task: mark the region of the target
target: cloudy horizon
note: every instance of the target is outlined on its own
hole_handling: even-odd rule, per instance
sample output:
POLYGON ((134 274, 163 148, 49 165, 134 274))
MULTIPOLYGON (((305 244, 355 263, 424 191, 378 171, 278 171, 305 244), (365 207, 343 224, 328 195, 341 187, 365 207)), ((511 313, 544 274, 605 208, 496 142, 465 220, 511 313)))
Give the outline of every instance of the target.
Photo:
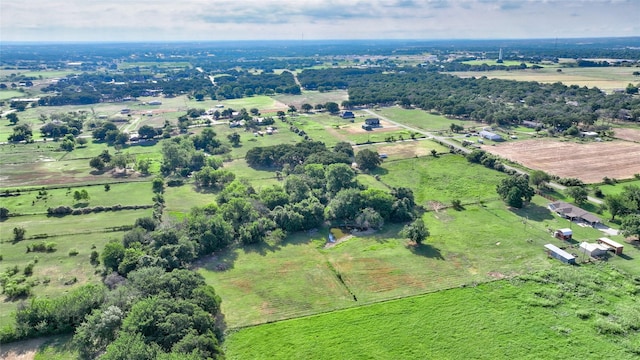
POLYGON ((142 0, 134 1, 112 0, 105 2, 90 0, 49 0, 15 1, 5 0, 0 3, 0 42, 80 42, 266 40, 427 39, 499 39, 611 37, 640 36, 640 0, 441 0, 374 0, 370 1, 348 0, 235 0, 185 0, 180 2, 164 0, 142 0))

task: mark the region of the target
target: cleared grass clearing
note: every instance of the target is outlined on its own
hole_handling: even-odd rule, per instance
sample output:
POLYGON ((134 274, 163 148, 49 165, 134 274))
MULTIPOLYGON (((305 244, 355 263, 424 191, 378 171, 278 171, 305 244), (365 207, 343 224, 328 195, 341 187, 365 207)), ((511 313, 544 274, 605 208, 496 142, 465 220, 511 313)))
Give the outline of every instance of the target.
MULTIPOLYGON (((107 242, 112 239, 121 239, 125 232, 100 233, 67 235, 41 240, 24 240, 15 244, 5 241, 1 245, 3 259, 0 263, 0 272, 18 265, 21 275, 25 266, 36 259, 38 260, 33 269, 33 275, 26 279, 35 284, 31 292, 41 297, 56 297, 76 287, 89 283, 97 283, 101 281, 101 276, 94 266, 90 264, 90 255, 93 250, 101 252, 107 242), (55 252, 43 253, 25 253, 26 246, 37 241, 52 241, 57 244, 55 252), (78 254, 72 257, 68 254, 71 249, 77 250, 78 254)), ((19 301, 9 301, 1 294, 0 299, 4 305, 0 307, 0 324, 8 324, 14 321, 11 315, 18 305, 19 301)), ((132 224, 132 220, 128 224, 132 224)))
MULTIPOLYGON (((13 227, 23 226, 26 230, 26 237, 29 238, 38 235, 45 234, 49 236, 63 236, 75 234, 90 234, 94 232, 98 233, 108 231, 115 227, 133 225, 136 218, 151 216, 153 209, 142 209, 140 210, 125 210, 95 213, 84 215, 69 215, 62 217, 48 217, 45 215, 31 215, 11 217, 3 222, 0 228, 0 239, 4 244, 9 243, 13 240, 13 227)), ((23 240, 26 241, 40 241, 38 240, 23 240)), ((26 242, 22 244, 26 247, 26 242)))
POLYGON ((18 98, 25 97, 25 93, 15 90, 0 90, 0 100, 5 100, 13 98, 18 98))
POLYGON ((3 206, 7 208, 14 214, 32 214, 41 213, 46 214, 48 208, 60 206, 69 206, 75 208, 102 206, 109 206, 118 204, 123 205, 153 205, 153 200, 152 186, 150 182, 131 182, 127 183, 118 183, 110 184, 110 190, 105 191, 104 185, 71 187, 63 189, 55 189, 47 190, 45 196, 39 195, 40 190, 26 191, 21 191, 20 196, 15 196, 3 198, 3 206), (86 190, 90 197, 88 201, 83 200, 77 203, 73 198, 73 192, 86 190))
MULTIPOLYGON (((383 231, 371 235, 355 236, 330 248, 323 248, 329 231, 326 227, 314 234, 300 233, 278 245, 265 245, 247 250, 233 249, 203 260, 199 270, 215 288, 223 299, 223 309, 228 327, 233 328, 333 310, 435 291, 508 277, 549 268, 556 262, 547 260, 542 246, 548 242, 564 247, 570 246, 554 239, 547 230, 569 226, 565 220, 555 217, 544 206, 546 199, 537 198, 531 206, 517 211, 507 210, 501 201, 489 202, 483 206, 470 205, 460 212, 449 209, 426 213, 423 217, 431 233, 424 245, 417 246, 396 235, 402 225, 387 225, 383 231), (344 283, 342 291, 330 284, 340 278, 344 283), (298 294, 306 294, 303 300, 298 294)), ((573 225, 576 239, 595 239, 603 235, 597 230, 573 225)))
POLYGON ((449 149, 431 140, 407 140, 402 142, 375 144, 358 146, 357 151, 368 148, 381 154, 385 154, 388 156, 387 161, 420 157, 427 156, 431 156, 431 150, 435 150, 440 154, 449 152, 449 149))
POLYGON ((384 162, 379 169, 373 172, 381 177, 382 182, 391 187, 410 187, 414 192, 418 204, 426 205, 426 201, 436 201, 449 204, 452 199, 458 199, 465 203, 494 199, 498 197, 495 191, 496 186, 506 175, 497 171, 488 169, 478 164, 471 164, 463 157, 459 155, 451 155, 447 154, 437 158, 425 157, 384 162))
POLYGON ((215 201, 215 194, 207 192, 196 192, 193 184, 189 183, 184 185, 175 187, 166 187, 164 195, 165 203, 165 211, 167 214, 176 216, 180 214, 188 213, 193 207, 207 205, 215 201))
POLYGON ((603 194, 607 195, 611 195, 618 194, 624 191, 625 186, 635 186, 640 187, 640 180, 633 180, 631 181, 624 181, 611 185, 602 184, 604 185, 598 185, 603 194))
POLYGON ((335 90, 326 92, 310 91, 304 90, 301 95, 287 95, 285 94, 273 96, 274 99, 286 105, 294 105, 298 109, 300 109, 302 104, 307 103, 314 106, 318 104, 324 104, 328 102, 334 102, 338 104, 342 104, 342 101, 348 100, 348 92, 345 90, 335 90))
POLYGON ((318 250, 326 237, 329 229, 324 229, 314 235, 299 234, 290 238, 284 244, 273 246, 265 245, 244 249, 233 249, 217 254, 207 262, 198 270, 216 290, 223 299, 222 308, 228 327, 244 326, 281 319, 302 316, 330 310, 353 306, 353 298, 335 276, 327 262, 318 250), (228 269, 221 272, 221 268, 228 269))
MULTIPOLYGON (((590 296, 581 296, 578 291, 567 291, 562 299, 557 294, 561 285, 538 282, 533 278, 527 281, 497 281, 473 287, 455 289, 378 304, 243 329, 228 335, 225 341, 225 351, 228 359, 295 359, 338 358, 361 359, 458 359, 462 353, 464 358, 477 359, 561 359, 566 358, 599 359, 603 358, 632 359, 638 356, 627 350, 637 348, 637 332, 627 335, 599 335, 596 327, 608 318, 596 312, 615 313, 627 308, 636 296, 618 293, 612 286, 589 288, 590 296), (589 317, 584 320, 575 315, 580 311, 589 317), (553 301, 551 306, 539 306, 546 301, 553 301), (598 304, 596 299, 602 299, 605 304, 598 304)), ((603 281, 622 281, 608 268, 556 266, 567 280, 578 284, 583 275, 603 281)))
POLYGON ((450 119, 441 115, 437 115, 418 109, 405 109, 398 106, 392 107, 385 107, 374 110, 375 112, 394 121, 419 129, 427 131, 449 131, 451 124, 454 124, 462 126, 466 128, 479 128, 483 126, 483 124, 472 121, 466 121, 454 119, 450 119))

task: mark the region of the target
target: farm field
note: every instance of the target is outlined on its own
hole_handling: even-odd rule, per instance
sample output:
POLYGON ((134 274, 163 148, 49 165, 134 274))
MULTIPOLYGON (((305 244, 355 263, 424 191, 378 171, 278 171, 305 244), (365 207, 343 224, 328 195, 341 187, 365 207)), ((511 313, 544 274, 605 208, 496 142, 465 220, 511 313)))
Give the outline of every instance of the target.
POLYGON ((619 179, 631 178, 635 174, 640 172, 640 144, 621 141, 578 143, 572 142, 563 142, 552 139, 536 139, 505 143, 495 146, 482 146, 483 149, 533 169, 541 170, 553 175, 570 178, 578 178, 587 183, 594 183, 601 182, 603 177, 619 179))
MULTIPOLYGON (((471 287, 459 288, 366 306, 242 329, 229 335, 224 343, 228 359, 297 359, 334 358, 369 359, 374 358, 413 359, 419 358, 458 359, 462 353, 465 358, 482 359, 562 359, 566 358, 599 359, 605 358, 636 359, 638 348, 638 335, 615 335, 611 329, 626 327, 624 319, 615 320, 615 316, 638 316, 637 296, 614 285, 614 281, 634 289, 633 281, 606 266, 565 267, 554 263, 552 269, 516 279, 495 281, 471 287), (596 280, 601 285, 593 285, 596 280)), ((543 260, 551 268, 551 260, 543 260)))
POLYGON ((623 89, 630 83, 634 84, 638 82, 638 78, 633 75, 633 68, 622 67, 578 68, 557 68, 550 67, 541 69, 530 69, 514 71, 462 72, 449 72, 451 74, 463 77, 476 77, 485 76, 489 78, 523 81, 534 81, 544 83, 550 83, 561 82, 566 85, 574 85, 592 87, 596 87, 607 92, 611 92, 616 89, 623 89))
POLYGON ((640 129, 636 128, 616 127, 614 127, 614 137, 623 140, 631 141, 640 143, 640 129))
POLYGON ((435 150, 440 154, 448 153, 450 149, 431 140, 419 139, 421 140, 406 140, 401 142, 389 143, 379 143, 375 144, 358 146, 357 151, 368 148, 381 154, 385 154, 389 157, 387 161, 406 159, 427 156, 431 156, 431 150, 435 150))

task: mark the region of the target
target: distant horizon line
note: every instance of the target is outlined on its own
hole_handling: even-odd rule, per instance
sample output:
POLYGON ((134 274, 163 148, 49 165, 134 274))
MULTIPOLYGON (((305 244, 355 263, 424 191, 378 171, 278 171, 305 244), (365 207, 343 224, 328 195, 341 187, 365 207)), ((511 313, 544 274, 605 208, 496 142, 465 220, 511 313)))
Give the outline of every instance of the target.
POLYGON ((634 35, 630 36, 610 36, 570 37, 542 37, 520 38, 440 38, 436 39, 418 38, 396 39, 375 38, 333 39, 236 39, 200 40, 52 40, 34 41, 28 40, 6 41, 0 40, 0 46, 7 45, 37 45, 76 44, 139 44, 143 43, 148 44, 197 43, 202 43, 259 42, 295 42, 299 43, 312 42, 364 42, 368 41, 387 42, 435 42, 458 41, 503 41, 560 40, 593 40, 616 39, 640 39, 640 36, 634 35))

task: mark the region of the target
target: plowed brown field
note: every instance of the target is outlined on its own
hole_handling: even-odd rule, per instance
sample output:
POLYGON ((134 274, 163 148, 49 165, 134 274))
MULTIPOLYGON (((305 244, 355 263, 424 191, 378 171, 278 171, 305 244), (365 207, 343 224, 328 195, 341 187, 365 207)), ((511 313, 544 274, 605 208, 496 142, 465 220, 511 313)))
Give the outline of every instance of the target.
POLYGON ((483 146, 483 149, 500 156, 519 163, 531 169, 541 170, 553 175, 580 179, 586 183, 594 183, 601 182, 604 177, 619 179, 630 178, 635 174, 640 172, 640 144, 623 141, 577 143, 573 142, 563 142, 551 139, 534 139, 507 143, 494 146, 483 146))

